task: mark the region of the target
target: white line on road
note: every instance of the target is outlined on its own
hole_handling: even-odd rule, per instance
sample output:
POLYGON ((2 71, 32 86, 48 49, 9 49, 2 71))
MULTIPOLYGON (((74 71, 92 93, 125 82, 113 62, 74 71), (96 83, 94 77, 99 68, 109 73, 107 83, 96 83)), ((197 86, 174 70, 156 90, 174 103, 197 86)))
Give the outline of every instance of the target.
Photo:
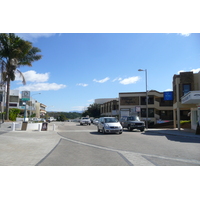
MULTIPOLYGON (((92 147, 101 149, 116 152, 121 154, 134 165, 137 166, 155 166, 154 164, 143 157, 144 156, 153 157, 161 159, 164 159, 176 161, 190 163, 200 165, 200 161, 196 160, 190 160, 177 158, 173 158, 161 156, 149 154, 136 153, 128 151, 123 151, 115 149, 105 147, 91 144, 82 142, 75 140, 64 137, 58 133, 61 137, 62 139, 79 144, 92 147)), ((89 130, 84 130, 84 132, 87 131, 89 130)), ((75 132, 77 131, 78 133, 78 130, 75 130, 75 132)), ((83 131, 82 129, 81 131, 83 131)), ((70 131, 71 133, 71 130, 70 131)))

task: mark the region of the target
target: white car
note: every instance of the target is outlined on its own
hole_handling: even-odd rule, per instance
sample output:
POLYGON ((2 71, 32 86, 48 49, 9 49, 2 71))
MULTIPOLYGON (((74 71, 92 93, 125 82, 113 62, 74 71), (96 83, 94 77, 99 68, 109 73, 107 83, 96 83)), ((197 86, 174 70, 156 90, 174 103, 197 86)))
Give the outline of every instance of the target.
POLYGON ((123 130, 123 129, 119 121, 114 117, 101 117, 99 120, 98 124, 97 125, 97 130, 98 132, 102 131, 104 133, 115 133, 122 134, 123 130))
POLYGON ((83 124, 90 125, 91 125, 91 121, 90 118, 86 117, 82 117, 80 121, 80 125, 85 125, 83 124))

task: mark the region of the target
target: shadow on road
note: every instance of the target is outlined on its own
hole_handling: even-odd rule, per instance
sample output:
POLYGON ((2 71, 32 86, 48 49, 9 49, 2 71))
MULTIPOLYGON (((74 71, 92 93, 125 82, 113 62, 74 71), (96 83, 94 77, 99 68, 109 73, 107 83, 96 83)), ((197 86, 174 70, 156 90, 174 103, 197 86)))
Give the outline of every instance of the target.
POLYGON ((96 132, 98 131, 94 132, 90 132, 90 134, 95 135, 104 135, 102 136, 111 135, 119 135, 121 134, 111 133, 105 133, 105 134, 101 132, 96 132))
POLYGON ((155 131, 153 132, 143 132, 140 134, 151 136, 164 136, 169 140, 177 142, 193 143, 200 143, 200 138, 187 137, 183 135, 184 136, 176 135, 172 135, 161 133, 155 131))

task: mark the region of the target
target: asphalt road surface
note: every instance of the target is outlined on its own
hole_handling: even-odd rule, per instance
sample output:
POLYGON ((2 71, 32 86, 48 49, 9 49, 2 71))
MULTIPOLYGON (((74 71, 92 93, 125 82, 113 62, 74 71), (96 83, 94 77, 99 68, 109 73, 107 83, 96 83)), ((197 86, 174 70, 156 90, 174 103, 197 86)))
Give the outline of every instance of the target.
POLYGON ((124 129, 124 133, 120 135, 116 134, 108 134, 98 133, 95 125, 88 126, 73 122, 56 123, 57 129, 56 129, 61 138, 58 144, 48 155, 37 164, 39 166, 200 166, 200 139, 196 138, 154 133, 149 131, 145 132, 135 131, 130 132, 124 129))

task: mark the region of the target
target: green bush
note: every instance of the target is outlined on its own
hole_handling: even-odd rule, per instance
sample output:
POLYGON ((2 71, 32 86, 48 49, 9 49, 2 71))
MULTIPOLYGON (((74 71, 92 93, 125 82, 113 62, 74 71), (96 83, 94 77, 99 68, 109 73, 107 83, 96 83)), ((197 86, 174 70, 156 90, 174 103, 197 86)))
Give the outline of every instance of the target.
POLYGON ((20 112, 20 109, 14 108, 10 109, 9 110, 9 119, 12 121, 16 121, 17 116, 20 112))

